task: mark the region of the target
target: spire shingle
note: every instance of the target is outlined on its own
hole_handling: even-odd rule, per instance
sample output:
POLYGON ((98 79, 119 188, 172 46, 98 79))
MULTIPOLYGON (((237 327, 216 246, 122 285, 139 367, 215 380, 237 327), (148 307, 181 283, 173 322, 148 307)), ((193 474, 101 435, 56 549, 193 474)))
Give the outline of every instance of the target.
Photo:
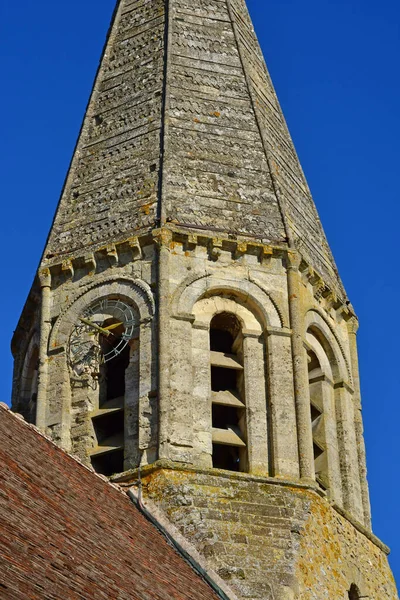
POLYGON ((265 64, 244 0, 121 0, 118 5, 74 157, 44 256, 48 258, 73 255, 82 250, 119 240, 171 221, 182 227, 207 229, 298 248, 306 260, 342 298, 345 294, 265 64))

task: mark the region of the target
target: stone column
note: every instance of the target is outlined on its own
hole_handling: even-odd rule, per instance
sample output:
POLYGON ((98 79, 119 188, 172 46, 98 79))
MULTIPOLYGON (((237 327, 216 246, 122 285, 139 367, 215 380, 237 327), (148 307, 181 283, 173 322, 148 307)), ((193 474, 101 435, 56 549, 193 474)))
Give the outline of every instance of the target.
POLYGON ((140 335, 140 342, 138 338, 132 339, 130 343, 130 361, 125 373, 125 394, 124 417, 124 470, 128 470, 137 467, 140 461, 139 436, 139 386, 140 348, 142 340, 140 335))
POLYGON ((142 322, 140 328, 140 344, 138 374, 138 394, 139 408, 138 413, 139 425, 139 448, 141 459, 143 464, 149 464, 157 460, 158 450, 158 408, 157 395, 155 391, 157 387, 155 379, 155 358, 157 355, 154 351, 155 324, 153 320, 150 322, 142 322))
POLYGON ((354 408, 352 396, 348 387, 343 381, 335 385, 337 429, 341 468, 343 491, 344 508, 357 518, 361 522, 363 522, 363 509, 361 495, 361 489, 359 473, 357 445, 356 438, 354 418, 354 408))
POLYGON ((167 229, 163 228, 153 232, 154 240, 158 248, 158 372, 158 455, 160 459, 169 459, 169 425, 168 421, 169 401, 170 391, 169 387, 170 377, 170 321, 169 298, 169 281, 170 245, 172 238, 171 232, 167 229))
POLYGON ((48 344, 51 326, 50 309, 51 311, 51 275, 49 269, 44 269, 39 272, 39 278, 41 289, 41 305, 40 328, 39 360, 38 385, 36 415, 36 426, 43 432, 45 432, 47 423, 47 391, 48 369, 48 344))
POLYGON ((351 364, 354 393, 353 397, 354 405, 355 430, 356 436, 358 456, 360 479, 364 516, 364 523, 366 527, 371 528, 371 510, 367 476, 366 456, 362 416, 361 393, 360 387, 359 368, 357 342, 357 333, 359 325, 357 318, 352 318, 347 324, 349 335, 349 341, 351 364))
POLYGON ((268 328, 267 351, 269 402, 269 431, 272 459, 272 463, 270 467, 271 475, 283 477, 299 477, 299 461, 295 403, 294 396, 291 338, 291 331, 287 329, 273 328, 268 328))
POLYGON ((169 439, 169 458, 174 461, 189 463, 193 463, 193 433, 194 419, 192 357, 191 339, 192 335, 192 322, 183 318, 171 318, 170 379, 168 415, 169 439))
POLYGON ((310 382, 310 393, 312 401, 321 412, 323 419, 323 445, 325 448, 327 467, 326 475, 328 480, 328 486, 331 498, 341 506, 343 505, 343 499, 341 477, 340 461, 337 435, 334 388, 333 381, 325 375, 323 375, 315 380, 310 382))
POLYGON ((62 397, 61 421, 60 434, 60 445, 65 451, 70 452, 72 447, 71 436, 71 426, 72 412, 71 407, 72 401, 71 382, 67 362, 67 358, 65 354, 58 357, 55 357, 51 366, 52 370, 52 373, 57 372, 59 373, 60 381, 58 388, 58 394, 61 399, 62 397))
POLYGON ((293 251, 289 251, 288 256, 288 287, 290 322, 292 330, 292 352, 296 410, 300 473, 302 479, 311 480, 315 479, 310 405, 307 356, 304 344, 304 317, 301 305, 301 276, 299 271, 300 257, 293 251))
POLYGON ((243 330, 244 384, 245 388, 246 418, 249 473, 259 475, 268 475, 269 469, 268 445, 267 406, 266 390, 264 344, 259 332, 254 332, 247 330, 243 330))
POLYGON ((211 389, 210 348, 210 337, 209 326, 204 323, 194 321, 192 328, 192 357, 193 379, 194 433, 193 441, 194 449, 194 462, 196 466, 208 468, 212 468, 212 412, 211 389))

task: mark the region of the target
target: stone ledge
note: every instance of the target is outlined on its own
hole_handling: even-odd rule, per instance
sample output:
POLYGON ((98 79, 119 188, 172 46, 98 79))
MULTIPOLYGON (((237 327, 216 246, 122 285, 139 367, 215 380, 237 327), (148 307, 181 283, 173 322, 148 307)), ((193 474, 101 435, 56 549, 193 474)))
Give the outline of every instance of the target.
MULTIPOLYGON (((129 487, 135 484, 139 478, 147 477, 155 472, 165 470, 185 472, 208 475, 214 477, 220 477, 231 480, 244 481, 267 484, 282 487, 286 487, 309 491, 314 493, 323 498, 327 498, 325 492, 320 489, 314 481, 308 480, 275 478, 267 476, 262 476, 245 473, 230 472, 219 469, 201 468, 196 468, 191 465, 183 463, 177 463, 164 459, 141 468, 139 474, 139 469, 133 469, 112 477, 111 476, 110 481, 124 487, 129 487)), ((388 556, 390 553, 390 548, 344 509, 336 504, 327 500, 333 510, 348 521, 353 527, 363 535, 383 552, 388 556)))
POLYGON ((332 508, 348 521, 361 533, 382 551, 387 555, 389 555, 391 551, 389 547, 363 525, 357 521, 344 509, 335 503, 331 503, 332 508))

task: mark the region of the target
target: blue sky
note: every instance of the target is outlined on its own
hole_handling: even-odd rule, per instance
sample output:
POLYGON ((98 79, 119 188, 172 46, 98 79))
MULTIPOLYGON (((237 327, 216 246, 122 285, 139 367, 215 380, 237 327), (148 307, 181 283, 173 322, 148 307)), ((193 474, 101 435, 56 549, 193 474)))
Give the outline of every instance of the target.
MULTIPOLYGON (((400 123, 400 2, 393 0, 247 0, 286 117, 344 283, 361 322, 359 344, 367 450, 375 533, 392 547, 391 564, 400 582, 400 525, 398 515, 400 486, 399 401, 400 373, 396 314, 400 292, 397 224, 400 216, 398 187, 400 123)), ((9 401, 13 366, 8 346, 35 272, 73 150, 114 5, 114 0, 70 0, 66 2, 20 0, 16 2, 7 1, 0 6, 0 45, 3 91, 0 97, 1 131, 0 163, 3 217, 0 223, 4 267, 0 311, 4 315, 0 348, 3 376, 0 385, 0 400, 9 401)))

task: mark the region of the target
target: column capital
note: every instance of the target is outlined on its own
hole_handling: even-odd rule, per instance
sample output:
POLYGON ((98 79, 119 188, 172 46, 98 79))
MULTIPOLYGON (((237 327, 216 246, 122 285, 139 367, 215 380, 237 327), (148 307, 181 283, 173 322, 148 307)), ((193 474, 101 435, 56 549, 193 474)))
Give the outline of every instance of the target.
POLYGON ((38 275, 39 280, 41 288, 45 288, 46 287, 51 288, 51 273, 49 268, 44 268, 39 270, 38 275))
POLYGON ((243 328, 242 331, 243 338, 249 339, 253 338, 254 339, 259 340, 262 334, 262 332, 258 330, 254 329, 249 329, 243 328))
POLYGON ((359 322, 357 318, 355 317, 351 317, 347 322, 347 328, 349 333, 354 335, 357 334, 359 327, 359 322))
POLYGON ((267 326, 266 331, 268 336, 278 336, 291 338, 293 333, 292 329, 285 327, 277 327, 267 326))
POLYGON ((163 227, 152 232, 152 236, 154 241, 158 248, 167 247, 171 244, 173 237, 173 233, 169 228, 163 227))
POLYGON ((302 259, 300 255, 296 250, 290 249, 287 252, 287 261, 288 265, 287 266, 288 270, 298 271, 301 263, 302 259))

